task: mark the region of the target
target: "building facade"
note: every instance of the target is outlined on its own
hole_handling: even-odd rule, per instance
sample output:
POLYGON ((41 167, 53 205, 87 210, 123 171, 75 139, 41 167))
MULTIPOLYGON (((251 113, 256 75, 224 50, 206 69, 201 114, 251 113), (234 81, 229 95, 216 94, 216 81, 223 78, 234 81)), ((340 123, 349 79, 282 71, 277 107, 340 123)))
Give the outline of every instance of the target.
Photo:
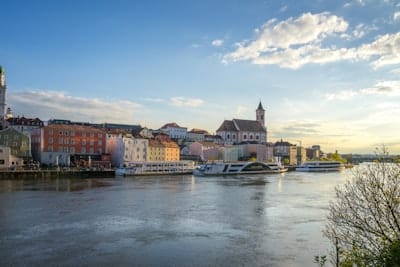
POLYGON ((197 141, 201 142, 205 140, 205 136, 210 134, 205 130, 199 129, 195 129, 195 128, 188 132, 187 131, 187 136, 186 140, 191 142, 195 142, 197 141))
POLYGON ((9 147, 11 155, 25 160, 25 161, 29 161, 30 160, 32 156, 31 151, 31 141, 30 137, 26 134, 20 132, 15 129, 11 128, 7 128, 5 129, 0 131, 0 146, 9 147))
POLYGON ((274 157, 275 157, 279 158, 281 162, 287 164, 292 165, 296 165, 298 164, 297 157, 297 149, 296 145, 294 145, 288 142, 282 140, 280 141, 275 143, 274 146, 274 157))
POLYGON ((148 161, 179 161, 180 159, 180 148, 175 142, 166 140, 152 139, 154 140, 149 140, 148 155, 148 161))
POLYGON ((8 128, 13 128, 23 133, 27 133, 30 136, 32 132, 36 129, 43 127, 44 127, 44 123, 38 118, 33 118, 17 117, 7 118, 6 123, 8 128))
POLYGON ((220 152, 220 150, 219 150, 221 146, 215 143, 211 142, 195 142, 190 145, 189 146, 190 155, 195 156, 199 156, 202 161, 219 160, 221 159, 220 152))
POLYGON ((52 124, 33 131, 32 136, 32 147, 34 158, 43 164, 50 165, 57 165, 68 166, 72 165, 77 166, 87 165, 92 166, 94 162, 100 163, 103 160, 102 155, 107 153, 106 146, 106 136, 105 131, 88 126, 78 125, 52 124))
POLYGON ((185 127, 180 127, 178 124, 174 123, 168 123, 166 124, 160 128, 160 131, 168 135, 170 138, 175 139, 185 139, 187 135, 187 128, 185 127))
POLYGON ((22 158, 16 157, 11 154, 11 149, 10 147, 0 146, 0 168, 1 170, 5 170, 14 168, 18 168, 25 165, 24 162, 24 161, 22 158))
POLYGON ((118 167, 127 166, 129 162, 142 162, 147 160, 148 144, 148 140, 141 138, 135 138, 131 135, 113 134, 107 134, 107 149, 111 157, 112 165, 118 167))
POLYGON ((217 135, 221 136, 222 140, 227 144, 237 144, 243 142, 255 142, 261 144, 266 144, 267 140, 267 130, 265 126, 265 111, 262 106, 261 101, 256 111, 256 120, 243 120, 241 119, 225 120, 217 130, 217 135))

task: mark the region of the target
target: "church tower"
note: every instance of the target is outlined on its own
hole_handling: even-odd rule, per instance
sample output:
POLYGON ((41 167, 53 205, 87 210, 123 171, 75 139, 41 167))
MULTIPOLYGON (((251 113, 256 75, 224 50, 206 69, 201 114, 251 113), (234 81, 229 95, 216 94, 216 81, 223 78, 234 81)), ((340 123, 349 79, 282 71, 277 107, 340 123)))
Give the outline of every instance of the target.
POLYGON ((258 121, 264 128, 265 126, 265 110, 263 108, 261 101, 260 102, 256 111, 256 121, 258 121))
POLYGON ((5 72, 3 67, 1 65, 0 68, 0 116, 2 129, 6 128, 5 127, 5 123, 6 107, 6 89, 5 72))

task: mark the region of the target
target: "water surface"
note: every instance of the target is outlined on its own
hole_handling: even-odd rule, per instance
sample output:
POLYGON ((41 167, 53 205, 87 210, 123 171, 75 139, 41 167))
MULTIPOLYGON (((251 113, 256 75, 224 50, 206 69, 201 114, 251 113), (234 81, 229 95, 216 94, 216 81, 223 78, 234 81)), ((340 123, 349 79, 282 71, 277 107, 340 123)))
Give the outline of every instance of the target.
POLYGON ((334 195, 334 187, 344 182, 348 171, 340 173, 303 173, 291 172, 286 174, 200 178, 192 176, 146 177, 137 178, 41 180, 37 181, 0 181, 0 266, 192 266, 315 266, 313 259, 315 255, 327 255, 330 245, 321 232, 326 221, 327 205, 334 195))

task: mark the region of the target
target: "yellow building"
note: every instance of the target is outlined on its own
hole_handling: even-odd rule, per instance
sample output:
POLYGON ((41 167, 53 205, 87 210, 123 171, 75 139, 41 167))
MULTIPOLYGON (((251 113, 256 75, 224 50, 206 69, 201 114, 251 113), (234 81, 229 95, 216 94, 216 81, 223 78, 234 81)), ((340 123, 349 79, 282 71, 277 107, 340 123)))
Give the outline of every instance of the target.
POLYGON ((178 145, 174 142, 173 141, 169 141, 167 142, 162 142, 162 143, 165 147, 166 152, 165 155, 165 161, 179 161, 180 159, 180 149, 178 145))
POLYGON ((166 150, 164 145, 160 142, 157 140, 149 140, 148 151, 147 157, 147 161, 165 161, 165 154, 166 150))
POLYGON ((150 140, 149 143, 148 150, 148 154, 147 161, 179 161, 180 159, 180 151, 179 147, 176 143, 172 141, 168 141, 150 140))

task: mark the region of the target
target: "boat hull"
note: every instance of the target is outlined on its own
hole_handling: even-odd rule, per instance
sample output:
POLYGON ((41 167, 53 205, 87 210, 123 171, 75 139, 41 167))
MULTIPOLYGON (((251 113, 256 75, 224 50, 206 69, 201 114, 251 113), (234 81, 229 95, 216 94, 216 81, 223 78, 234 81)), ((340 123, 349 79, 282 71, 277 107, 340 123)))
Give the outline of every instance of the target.
POLYGON ((273 165, 260 162, 252 162, 236 163, 238 162, 229 163, 223 162, 225 163, 216 163, 206 164, 201 166, 192 173, 196 176, 219 176, 236 175, 240 175, 247 174, 245 175, 260 174, 271 174, 282 173, 288 171, 288 169, 276 164, 273 165))

